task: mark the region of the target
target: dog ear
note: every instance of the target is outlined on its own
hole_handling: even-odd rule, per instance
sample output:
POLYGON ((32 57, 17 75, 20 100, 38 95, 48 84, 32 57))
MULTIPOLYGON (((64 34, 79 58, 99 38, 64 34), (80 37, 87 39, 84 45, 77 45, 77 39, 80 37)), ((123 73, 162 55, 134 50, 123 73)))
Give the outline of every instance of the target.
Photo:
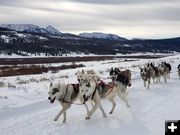
POLYGON ((50 87, 54 86, 53 85, 52 81, 50 84, 50 87))
POLYGON ((82 68, 82 72, 84 75, 84 70, 82 68))

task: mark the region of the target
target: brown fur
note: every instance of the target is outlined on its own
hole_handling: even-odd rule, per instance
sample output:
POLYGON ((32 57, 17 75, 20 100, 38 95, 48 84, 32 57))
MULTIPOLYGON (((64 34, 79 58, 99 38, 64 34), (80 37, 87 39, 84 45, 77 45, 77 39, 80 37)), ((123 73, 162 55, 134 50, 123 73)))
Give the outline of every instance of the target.
POLYGON ((165 84, 167 82, 167 78, 168 74, 170 74, 169 68, 167 67, 162 67, 164 68, 160 68, 159 71, 160 74, 164 79, 165 84))
POLYGON ((128 68, 127 70, 121 71, 120 70, 120 74, 124 75, 124 76, 128 77, 129 83, 128 85, 130 88, 131 84, 131 77, 132 75, 130 70, 128 68))

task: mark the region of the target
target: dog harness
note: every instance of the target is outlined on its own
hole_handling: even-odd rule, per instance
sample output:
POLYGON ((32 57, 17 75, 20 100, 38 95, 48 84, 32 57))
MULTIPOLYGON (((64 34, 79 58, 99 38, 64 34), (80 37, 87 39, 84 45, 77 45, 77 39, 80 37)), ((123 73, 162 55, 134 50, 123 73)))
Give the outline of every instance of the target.
POLYGON ((68 84, 66 88, 66 92, 62 98, 58 100, 61 102, 72 104, 77 105, 82 105, 86 103, 86 101, 85 101, 82 103, 75 103, 68 101, 67 101, 64 99, 66 95, 68 90, 68 86, 73 86, 73 90, 76 91, 77 94, 79 91, 79 84, 68 84))
POLYGON ((106 85, 110 87, 110 88, 106 94, 104 95, 107 96, 112 92, 112 91, 115 85, 115 83, 113 83, 113 85, 104 84, 106 85))
POLYGON ((109 95, 112 91, 115 85, 115 83, 112 83, 112 85, 108 84, 104 84, 106 83, 102 81, 100 83, 96 83, 97 87, 96 90, 100 85, 102 87, 102 91, 103 91, 103 87, 109 86, 107 87, 111 88, 105 93, 105 96, 109 95))

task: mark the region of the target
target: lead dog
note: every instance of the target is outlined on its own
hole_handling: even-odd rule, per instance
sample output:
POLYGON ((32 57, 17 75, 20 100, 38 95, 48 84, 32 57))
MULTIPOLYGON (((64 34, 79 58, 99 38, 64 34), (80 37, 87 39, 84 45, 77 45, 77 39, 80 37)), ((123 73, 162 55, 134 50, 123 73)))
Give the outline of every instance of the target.
POLYGON ((108 113, 112 114, 115 108, 116 105, 116 101, 115 103, 114 99, 117 95, 126 103, 127 107, 130 107, 127 98, 127 94, 125 90, 126 89, 124 85, 120 82, 114 82, 107 85, 108 84, 99 84, 94 81, 87 81, 80 85, 80 94, 82 98, 86 101, 89 100, 93 100, 95 104, 88 114, 86 118, 86 119, 90 119, 93 114, 97 109, 99 107, 104 117, 106 117, 106 115, 103 108, 101 104, 101 99, 104 98, 108 99, 111 102, 113 106, 110 112, 108 113))
MULTIPOLYGON (((48 100, 49 98, 50 102, 50 103, 54 103, 55 100, 59 101, 62 107, 62 109, 57 115, 54 119, 54 121, 57 121, 62 114, 64 115, 63 121, 65 124, 66 120, 66 112, 77 99, 80 99, 80 101, 83 101, 81 100, 78 95, 79 95, 79 85, 77 84, 71 84, 69 85, 61 83, 57 84, 54 84, 54 86, 51 82, 50 87, 48 100)), ((87 109, 87 113, 88 115, 89 111, 87 106, 85 103, 86 111, 87 109)))

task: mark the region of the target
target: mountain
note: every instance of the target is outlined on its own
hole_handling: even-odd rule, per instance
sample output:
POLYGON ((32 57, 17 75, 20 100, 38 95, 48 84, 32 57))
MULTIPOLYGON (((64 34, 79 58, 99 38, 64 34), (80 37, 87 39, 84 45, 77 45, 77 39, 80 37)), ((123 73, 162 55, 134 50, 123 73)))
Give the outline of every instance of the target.
POLYGON ((160 39, 137 39, 129 40, 118 36, 113 34, 95 33, 81 33, 80 35, 76 35, 69 33, 61 33, 57 30, 51 26, 44 28, 34 25, 27 24, 21 25, 12 25, 1 25, 0 30, 0 54, 4 54, 8 55, 15 54, 22 55, 24 56, 33 54, 37 55, 44 54, 48 56, 57 56, 70 53, 79 54, 81 53, 86 54, 90 54, 105 55, 109 54, 114 55, 119 53, 123 54, 132 53, 146 52, 161 53, 165 53, 180 52, 180 38, 160 39))
POLYGON ((17 31, 21 31, 22 32, 29 29, 40 29, 40 27, 36 25, 30 24, 1 24, 0 27, 9 29, 17 31))
POLYGON ((62 35, 62 33, 58 31, 58 30, 53 27, 49 25, 45 28, 49 33, 51 33, 53 35, 62 35))
POLYGON ((99 32, 94 32, 90 33, 80 33, 79 36, 87 38, 94 38, 101 39, 116 40, 123 41, 127 40, 127 39, 120 37, 114 34, 107 34, 99 32))
POLYGON ((58 36, 62 34, 58 31, 58 30, 51 26, 47 26, 46 28, 43 28, 39 26, 32 24, 4 24, 0 25, 0 27, 9 29, 14 30, 19 32, 34 33, 42 34, 53 35, 58 35, 58 36))

